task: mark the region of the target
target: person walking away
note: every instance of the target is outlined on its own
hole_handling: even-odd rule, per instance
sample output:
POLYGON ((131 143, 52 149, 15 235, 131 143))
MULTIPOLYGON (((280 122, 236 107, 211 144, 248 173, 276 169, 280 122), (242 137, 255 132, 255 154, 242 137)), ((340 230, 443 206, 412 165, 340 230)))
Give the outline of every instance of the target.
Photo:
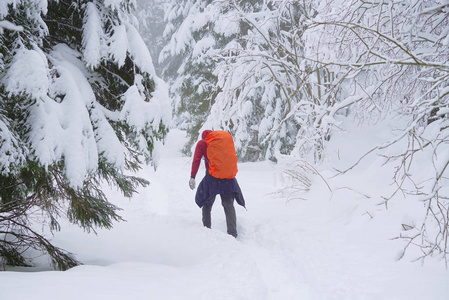
POLYGON ((222 131, 203 130, 202 135, 202 139, 197 142, 192 162, 191 175, 189 182, 190 189, 194 190, 196 184, 195 180, 202 158, 205 162, 206 174, 198 186, 195 198, 195 202, 202 210, 202 222, 205 227, 211 228, 211 211, 217 195, 220 195, 226 218, 227 229, 227 233, 235 237, 235 239, 238 235, 237 230, 236 214, 234 206, 234 198, 239 205, 245 207, 245 201, 239 185, 235 176, 237 172, 237 162, 233 140, 229 133, 222 131), (208 152, 209 154, 212 161, 209 161, 208 152), (224 156, 216 159, 215 156, 224 156), (224 172, 220 169, 226 169, 224 172))

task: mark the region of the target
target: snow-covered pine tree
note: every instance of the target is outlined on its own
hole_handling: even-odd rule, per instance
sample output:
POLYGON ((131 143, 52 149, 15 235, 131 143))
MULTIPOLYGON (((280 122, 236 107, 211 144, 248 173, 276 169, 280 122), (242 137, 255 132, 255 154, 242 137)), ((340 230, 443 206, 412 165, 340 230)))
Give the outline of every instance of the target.
POLYGON ((165 80, 170 83, 170 94, 174 105, 174 113, 177 117, 176 122, 179 127, 186 130, 190 139, 185 148, 185 153, 190 153, 190 147, 196 141, 201 127, 210 112, 210 108, 214 102, 218 90, 216 77, 213 73, 216 63, 213 57, 214 53, 232 39, 236 32, 230 28, 224 30, 217 30, 224 22, 220 1, 204 0, 172 0, 166 9, 165 20, 167 24, 164 33, 167 43, 160 54, 159 59, 164 68, 162 75, 165 80))
POLYGON ((130 0, 47 0, 7 0, 0 3, 0 19, 23 27, 22 31, 5 30, 0 37, 0 203, 0 257, 3 264, 30 265, 27 250, 33 249, 47 253, 56 268, 66 269, 79 263, 69 253, 53 245, 33 226, 36 222, 48 225, 51 230, 59 230, 58 218, 63 217, 89 231, 97 227, 111 228, 114 221, 122 219, 116 212, 120 209, 109 202, 101 189, 104 183, 115 186, 127 197, 131 197, 138 186, 148 184, 147 180, 127 174, 139 169, 144 161, 155 164, 154 151, 166 134, 171 112, 167 88, 155 74, 150 55, 135 27, 135 19, 132 14, 134 2, 130 0))
POLYGON ((321 106, 326 105, 319 96, 320 90, 313 87, 312 75, 319 72, 310 68, 303 60, 304 46, 303 36, 308 20, 315 15, 312 3, 308 1, 298 1, 284 0, 282 1, 233 1, 229 5, 227 19, 233 21, 240 29, 238 38, 229 43, 216 55, 218 63, 214 72, 218 79, 219 92, 204 127, 215 128, 223 128, 234 133, 237 148, 242 158, 251 159, 271 159, 283 154, 291 154, 295 149, 298 154, 319 151, 323 137, 328 136, 328 128, 324 129, 324 133, 317 132, 315 123, 321 106))
POLYGON ((174 81, 172 93, 175 97, 175 112, 180 122, 190 132, 192 143, 204 128, 228 130, 234 135, 239 156, 243 160, 267 159, 282 154, 289 154, 296 150, 301 153, 320 152, 323 140, 328 137, 330 128, 322 119, 329 103, 334 100, 339 91, 328 92, 326 86, 332 79, 332 74, 325 68, 315 69, 313 64, 307 64, 303 61, 304 49, 303 36, 308 20, 316 14, 311 1, 300 2, 290 0, 276 1, 194 1, 174 2, 166 15, 168 23, 165 33, 171 38, 160 57, 170 61, 164 75, 173 74, 174 81))

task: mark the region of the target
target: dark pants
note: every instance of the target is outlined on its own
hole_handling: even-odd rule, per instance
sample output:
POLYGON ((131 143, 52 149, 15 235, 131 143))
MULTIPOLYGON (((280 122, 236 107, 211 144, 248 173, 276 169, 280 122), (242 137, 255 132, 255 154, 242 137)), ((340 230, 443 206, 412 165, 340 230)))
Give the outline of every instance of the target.
MULTIPOLYGON (((236 219, 236 214, 234 206, 234 198, 232 194, 220 194, 226 218, 227 228, 227 233, 237 238, 236 219)), ((208 228, 211 228, 211 210, 215 200, 216 196, 211 197, 213 198, 208 199, 205 203, 202 208, 202 215, 203 225, 208 228)))

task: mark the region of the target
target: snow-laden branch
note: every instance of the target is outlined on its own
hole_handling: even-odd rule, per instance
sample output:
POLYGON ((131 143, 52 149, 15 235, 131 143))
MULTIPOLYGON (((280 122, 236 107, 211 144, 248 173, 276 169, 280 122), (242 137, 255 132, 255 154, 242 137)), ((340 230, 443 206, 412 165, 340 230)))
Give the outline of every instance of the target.
POLYGON ((6 20, 1 20, 0 23, 0 34, 3 34, 4 32, 4 30, 19 31, 23 31, 24 27, 19 25, 19 26, 12 23, 6 20))

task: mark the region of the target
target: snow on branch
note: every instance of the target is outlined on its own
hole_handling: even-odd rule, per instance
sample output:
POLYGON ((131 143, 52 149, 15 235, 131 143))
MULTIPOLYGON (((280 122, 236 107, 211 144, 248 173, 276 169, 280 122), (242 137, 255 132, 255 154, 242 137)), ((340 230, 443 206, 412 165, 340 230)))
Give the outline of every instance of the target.
POLYGON ((23 31, 23 26, 19 26, 12 23, 8 21, 4 20, 3 20, 1 21, 0 22, 0 34, 3 34, 5 29, 7 30, 16 31, 23 31))

